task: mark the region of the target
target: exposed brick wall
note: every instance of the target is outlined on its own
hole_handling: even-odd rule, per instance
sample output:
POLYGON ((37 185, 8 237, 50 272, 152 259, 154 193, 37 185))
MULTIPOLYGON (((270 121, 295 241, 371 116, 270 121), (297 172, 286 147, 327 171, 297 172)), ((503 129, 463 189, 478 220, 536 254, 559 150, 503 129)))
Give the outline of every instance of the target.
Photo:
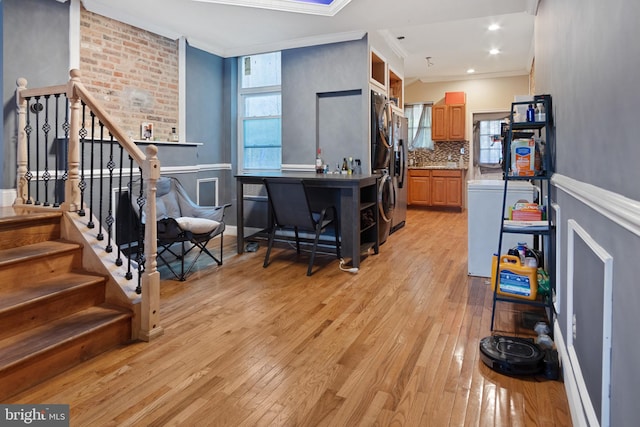
POLYGON ((135 139, 141 139, 140 125, 144 122, 153 122, 154 139, 167 141, 172 127, 177 127, 178 117, 178 42, 93 13, 82 8, 81 23, 80 69, 82 73, 82 81, 104 108, 125 131, 135 139))

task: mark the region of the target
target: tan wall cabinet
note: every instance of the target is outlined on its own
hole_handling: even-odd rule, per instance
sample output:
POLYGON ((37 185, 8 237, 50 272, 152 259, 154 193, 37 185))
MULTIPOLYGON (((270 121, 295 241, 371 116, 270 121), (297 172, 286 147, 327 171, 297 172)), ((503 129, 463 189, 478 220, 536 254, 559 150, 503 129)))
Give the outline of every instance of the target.
POLYGON ((456 207, 462 210, 463 206, 463 177, 464 171, 460 169, 433 169, 429 170, 419 169, 409 169, 408 194, 408 204, 418 206, 456 207))
POLYGON ((432 141, 461 141, 465 140, 465 115, 466 111, 465 104, 437 104, 432 106, 432 141))

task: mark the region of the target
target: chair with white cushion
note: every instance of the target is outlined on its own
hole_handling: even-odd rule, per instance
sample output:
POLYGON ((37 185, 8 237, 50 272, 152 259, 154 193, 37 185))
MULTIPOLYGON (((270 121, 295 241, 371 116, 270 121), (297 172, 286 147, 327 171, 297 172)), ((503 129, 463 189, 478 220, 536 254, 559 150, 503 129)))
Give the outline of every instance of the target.
POLYGON ((183 282, 203 252, 212 258, 218 265, 222 265, 223 241, 223 233, 225 229, 224 216, 225 208, 230 206, 230 204, 219 206, 200 206, 193 202, 178 180, 171 177, 161 177, 157 182, 156 202, 158 258, 162 260, 178 280, 183 282), (206 247, 210 240, 220 235, 220 254, 218 258, 206 247), (181 261, 179 273, 175 271, 167 258, 168 252, 181 261), (185 270, 185 258, 194 249, 198 252, 185 270), (174 247, 178 244, 179 250, 174 247))

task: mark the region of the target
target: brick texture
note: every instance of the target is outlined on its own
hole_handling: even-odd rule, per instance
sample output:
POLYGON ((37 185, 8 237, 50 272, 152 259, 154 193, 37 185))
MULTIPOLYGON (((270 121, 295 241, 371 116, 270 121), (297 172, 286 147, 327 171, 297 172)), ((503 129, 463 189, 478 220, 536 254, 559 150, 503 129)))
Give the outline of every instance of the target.
POLYGON ((155 140, 167 141, 172 127, 177 127, 178 117, 178 42, 126 24, 90 12, 82 8, 81 23, 80 69, 82 73, 82 81, 113 119, 134 139, 141 139, 141 123, 148 122, 153 123, 153 135, 155 140))

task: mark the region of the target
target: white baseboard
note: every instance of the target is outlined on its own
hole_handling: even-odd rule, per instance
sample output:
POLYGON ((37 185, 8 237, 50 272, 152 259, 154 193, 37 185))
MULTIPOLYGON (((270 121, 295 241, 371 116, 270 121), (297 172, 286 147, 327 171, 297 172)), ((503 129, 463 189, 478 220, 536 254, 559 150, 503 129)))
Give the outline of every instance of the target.
POLYGON ((17 192, 16 189, 0 189, 0 206, 3 207, 8 207, 13 205, 17 196, 17 192))
POLYGON ((554 322, 554 340, 562 368, 562 374, 571 416, 573 426, 587 426, 587 421, 583 408, 577 382, 572 369, 567 347, 560 327, 556 319, 554 322))

